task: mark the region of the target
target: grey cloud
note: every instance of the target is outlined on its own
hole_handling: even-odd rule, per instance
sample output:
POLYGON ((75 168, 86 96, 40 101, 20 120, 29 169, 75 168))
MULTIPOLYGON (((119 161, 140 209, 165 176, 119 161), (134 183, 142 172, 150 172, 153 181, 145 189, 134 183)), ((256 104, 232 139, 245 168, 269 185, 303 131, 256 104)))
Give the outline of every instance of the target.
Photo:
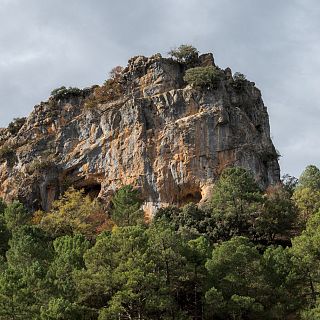
POLYGON ((0 125, 4 126, 14 117, 27 115, 35 104, 46 99, 53 88, 61 85, 82 87, 103 82, 108 71, 115 65, 125 65, 128 58, 138 54, 150 55, 156 52, 164 53, 173 47, 182 43, 191 43, 203 52, 213 52, 217 63, 222 67, 230 66, 233 71, 241 71, 260 88, 269 111, 273 139, 282 156, 281 160, 282 172, 298 175, 309 162, 320 166, 320 156, 318 138, 320 131, 318 92, 320 68, 320 48, 319 29, 320 3, 316 0, 271 0, 267 1, 247 0, 166 0, 159 1, 137 0, 95 0, 91 1, 81 0, 0 0, 0 97, 0 125))

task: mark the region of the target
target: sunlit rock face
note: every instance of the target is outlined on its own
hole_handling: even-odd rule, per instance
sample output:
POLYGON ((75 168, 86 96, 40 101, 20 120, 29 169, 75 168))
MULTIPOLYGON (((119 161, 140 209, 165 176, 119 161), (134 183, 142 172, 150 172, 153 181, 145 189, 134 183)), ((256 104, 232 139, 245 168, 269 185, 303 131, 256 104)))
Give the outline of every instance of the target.
MULTIPOLYGON (((116 189, 126 184, 131 184, 141 189, 146 213, 151 215, 156 208, 173 204, 180 206, 190 201, 197 202, 204 201, 210 197, 212 186, 224 168, 231 166, 240 166, 251 171, 262 188, 279 181, 279 168, 276 151, 270 138, 270 130, 267 110, 263 103, 260 92, 252 82, 247 81, 241 90, 237 89, 229 68, 221 71, 221 78, 216 88, 197 88, 187 84, 183 79, 187 66, 170 59, 162 58, 159 54, 149 58, 141 56, 130 59, 128 65, 121 73, 119 81, 122 88, 122 95, 88 109, 86 100, 94 94, 95 86, 59 99, 51 97, 48 101, 36 106, 18 132, 10 133, 7 128, 0 131, 0 142, 2 153, 0 168, 0 196, 7 200, 19 199, 33 209, 41 208, 48 210, 53 202, 67 187, 83 188, 85 192, 106 202, 116 189)), ((196 66, 214 65, 212 54, 204 54, 195 62, 196 66)))

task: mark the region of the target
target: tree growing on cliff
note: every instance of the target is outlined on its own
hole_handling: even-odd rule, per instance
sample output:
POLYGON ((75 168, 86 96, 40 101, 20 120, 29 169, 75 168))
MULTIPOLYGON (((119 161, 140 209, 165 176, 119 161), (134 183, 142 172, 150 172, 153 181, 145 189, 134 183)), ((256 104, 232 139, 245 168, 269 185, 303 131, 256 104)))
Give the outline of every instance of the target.
POLYGON ((248 82, 245 75, 239 72, 236 72, 233 77, 234 83, 233 81, 232 85, 238 92, 242 91, 245 87, 246 83, 248 82))
POLYGON ((24 124, 25 124, 26 120, 26 117, 21 117, 23 118, 14 118, 12 122, 10 122, 8 126, 8 130, 12 135, 16 135, 24 124))
POLYGON ((78 88, 74 87, 72 87, 66 88, 65 86, 61 86, 61 87, 55 89, 51 91, 51 95, 53 98, 58 100, 59 99, 67 98, 67 97, 80 95, 82 92, 82 90, 78 88))
POLYGON ((123 67, 119 66, 115 66, 109 73, 109 77, 102 86, 97 86, 91 95, 85 99, 85 107, 89 109, 93 109, 97 107, 101 103, 106 103, 119 98, 124 94, 124 90, 123 85, 121 82, 121 78, 123 67))
POLYGON ((198 58, 199 51, 193 46, 188 44, 182 44, 177 48, 173 49, 168 52, 169 55, 178 61, 182 63, 186 63, 187 64, 191 63, 198 58))
POLYGON ((123 72, 123 67, 121 66, 117 66, 113 68, 112 68, 110 72, 109 73, 110 79, 117 81, 119 81, 119 80, 121 76, 122 70, 123 72))
POLYGON ((217 67, 211 66, 207 66, 205 67, 197 67, 189 69, 186 72, 184 79, 187 83, 197 87, 205 88, 203 87, 212 88, 216 88, 218 85, 220 78, 221 73, 217 67))

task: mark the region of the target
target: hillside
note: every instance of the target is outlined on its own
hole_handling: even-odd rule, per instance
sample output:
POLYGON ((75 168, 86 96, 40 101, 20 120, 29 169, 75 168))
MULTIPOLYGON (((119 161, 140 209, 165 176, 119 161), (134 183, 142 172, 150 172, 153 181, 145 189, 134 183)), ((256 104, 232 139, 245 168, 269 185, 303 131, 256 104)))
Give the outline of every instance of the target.
POLYGON ((278 156, 270 138, 270 130, 267 110, 263 103, 260 92, 253 83, 240 76, 233 77, 231 70, 216 67, 212 54, 195 55, 188 61, 181 59, 164 58, 157 54, 151 57, 138 56, 131 58, 125 68, 115 68, 109 80, 103 85, 80 90, 75 88, 55 90, 47 102, 41 102, 27 118, 14 122, 6 129, 0 131, 0 196, 8 201, 19 199, 31 209, 50 209, 52 201, 58 198, 70 185, 78 189, 84 188, 85 192, 106 202, 118 187, 129 184, 138 187, 142 194, 146 213, 152 215, 156 208, 171 205, 181 206, 189 202, 205 201, 210 197, 212 187, 224 168, 231 166, 239 166, 251 171, 259 185, 264 188, 279 181, 278 156), (198 85, 183 80, 187 70, 200 70, 214 72, 214 76, 209 82, 198 85))

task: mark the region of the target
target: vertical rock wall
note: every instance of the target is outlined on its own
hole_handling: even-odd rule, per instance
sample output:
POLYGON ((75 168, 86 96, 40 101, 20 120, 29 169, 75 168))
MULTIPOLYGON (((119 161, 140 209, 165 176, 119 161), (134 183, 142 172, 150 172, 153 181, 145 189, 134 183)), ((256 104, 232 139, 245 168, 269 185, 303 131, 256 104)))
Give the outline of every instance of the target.
MULTIPOLYGON (((156 55, 149 58, 139 56, 131 59, 121 75, 122 95, 116 99, 97 104, 95 108, 87 108, 85 102, 93 95, 94 87, 59 99, 51 98, 37 106, 17 133, 13 135, 6 130, 0 131, 0 196, 8 200, 18 198, 33 208, 49 209, 51 204, 68 186, 72 185, 106 201, 116 189, 125 184, 132 184, 140 188, 144 197, 146 210, 150 213, 157 207, 171 204, 182 205, 188 201, 200 202, 209 197, 211 188, 223 169, 229 166, 241 166, 251 171, 262 188, 279 181, 279 168, 276 151, 271 141, 268 114, 259 90, 248 80, 240 91, 235 86, 230 69, 221 70, 222 77, 216 89, 195 88, 182 81, 187 65, 156 55), (1 150, 8 151, 1 157, 1 150)), ((201 66, 214 65, 212 54, 199 56, 197 64, 201 66)))

